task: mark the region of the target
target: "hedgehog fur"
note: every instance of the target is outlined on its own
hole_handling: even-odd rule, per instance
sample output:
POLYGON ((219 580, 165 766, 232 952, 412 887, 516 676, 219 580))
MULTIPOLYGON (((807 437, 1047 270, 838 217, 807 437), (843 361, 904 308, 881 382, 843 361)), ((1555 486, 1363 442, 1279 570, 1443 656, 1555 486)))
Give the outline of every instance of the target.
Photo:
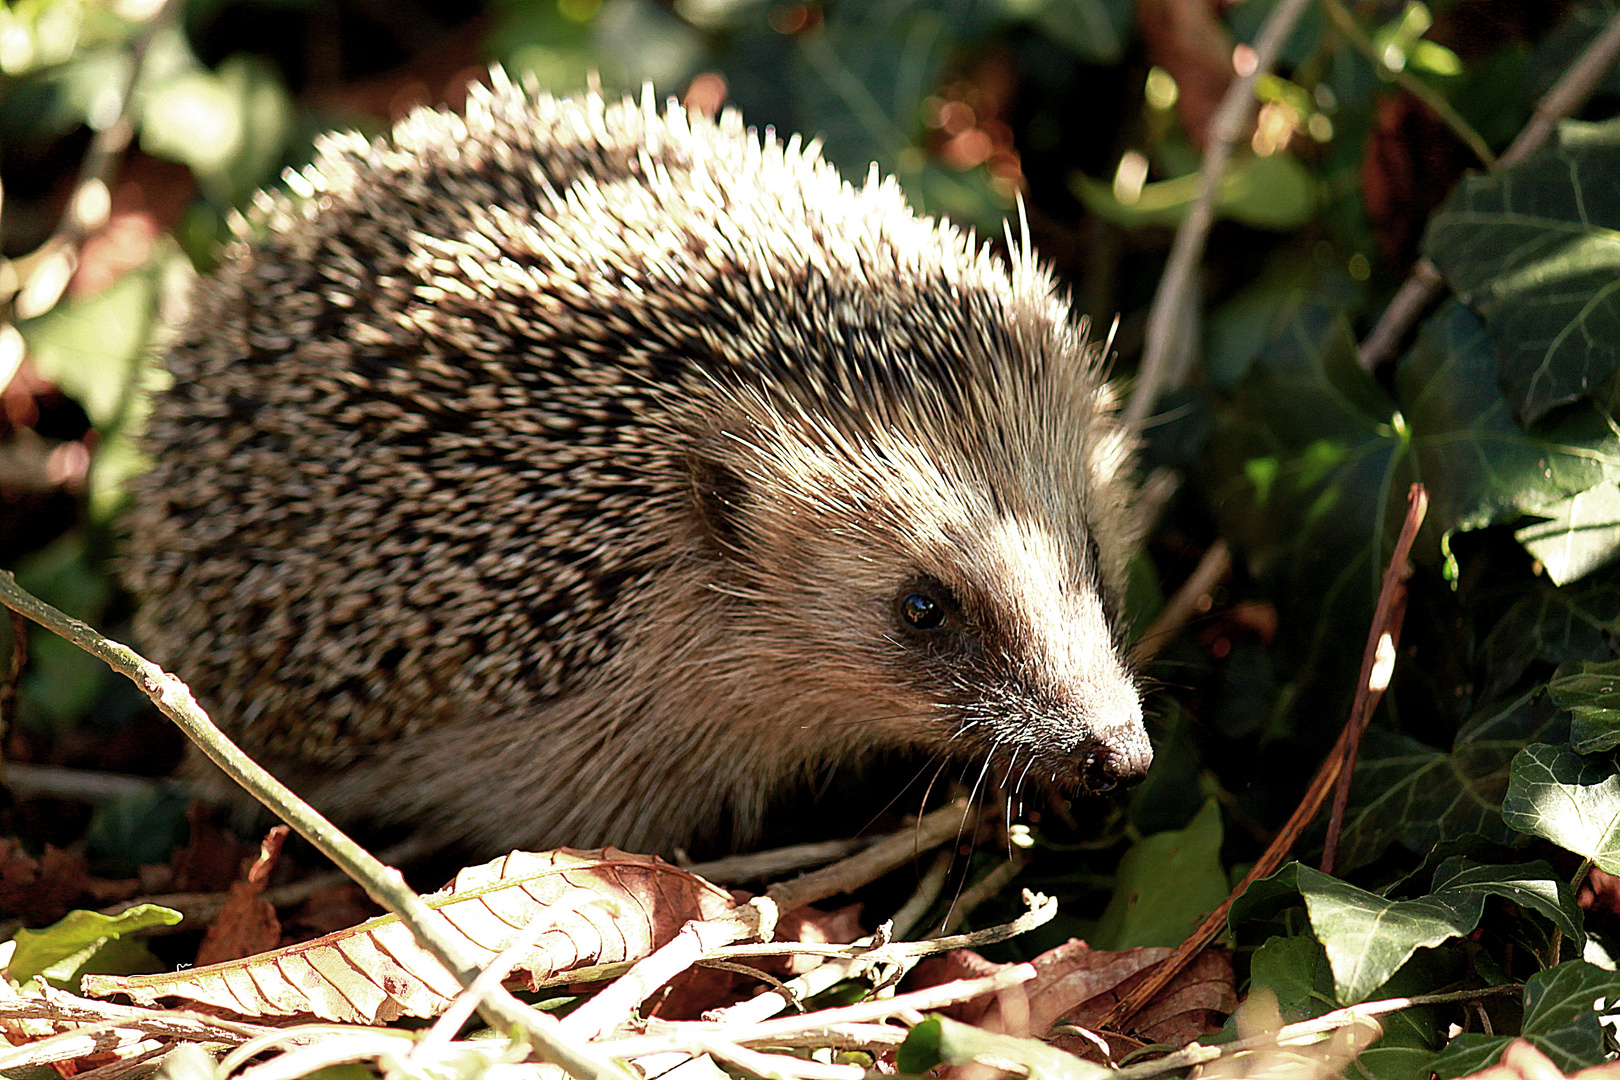
POLYGON ((515 87, 497 71, 460 114, 419 109, 382 140, 333 136, 284 194, 262 195, 217 275, 202 285, 167 362, 174 382, 155 399, 145 445, 156 464, 137 483, 126 574, 143 602, 137 632, 250 752, 339 819, 411 825, 474 849, 608 844, 662 852, 708 836, 746 843, 779 791, 888 750, 968 760, 1000 780, 1088 788, 1141 774, 1150 759, 1136 686, 1121 654, 1120 603, 1133 536, 1128 435, 1115 420, 1094 349, 1027 249, 1002 262, 949 225, 912 214, 892 180, 851 187, 809 146, 643 101, 560 100, 515 87))

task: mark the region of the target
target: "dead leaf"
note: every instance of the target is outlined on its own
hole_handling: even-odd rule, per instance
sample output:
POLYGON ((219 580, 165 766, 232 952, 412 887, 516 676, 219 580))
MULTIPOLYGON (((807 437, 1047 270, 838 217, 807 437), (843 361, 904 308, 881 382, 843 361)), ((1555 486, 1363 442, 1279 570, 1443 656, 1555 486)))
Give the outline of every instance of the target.
MULTIPOLYGON (((542 936, 527 959, 514 970, 514 978, 533 989, 580 967, 638 960, 673 938, 688 921, 720 918, 738 906, 727 892, 662 860, 609 848, 596 851, 515 852, 480 866, 462 870, 444 890, 426 897, 462 938, 460 945, 480 966, 495 956, 532 920, 544 917, 549 906, 582 893, 599 902, 570 907, 542 936)), ((432 1018, 441 1012, 460 989, 452 976, 415 942, 407 928, 391 914, 322 938, 229 963, 156 976, 85 977, 83 991, 93 997, 122 992, 143 1005, 168 996, 187 999, 240 1016, 312 1016, 339 1021, 380 1024, 407 1015, 432 1018)))
MULTIPOLYGON (((1157 963, 1175 951, 1167 948, 1140 948, 1119 952, 1100 952, 1076 939, 1034 958, 1037 977, 1020 988, 962 1006, 950 1013, 954 1018, 1000 1033, 1038 1036, 1065 1050, 1097 1061, 1101 1056, 1096 1040, 1084 1035, 1051 1033, 1054 1026, 1065 1025, 1093 1031, 1110 1009, 1157 963)), ((1223 950, 1207 949, 1143 1009, 1131 1028, 1143 1041, 1126 1040, 1113 1033, 1101 1036, 1108 1042, 1110 1061, 1139 1046, 1154 1043, 1182 1046, 1219 1028, 1237 1004, 1230 959, 1223 950)), ((1004 967, 965 950, 946 955, 944 963, 926 970, 929 983, 965 977, 982 977, 1004 967)))
POLYGON ((232 884, 225 903, 209 927, 198 949, 195 962, 199 967, 251 956, 274 948, 281 939, 281 925, 274 906, 261 897, 289 829, 283 824, 269 830, 256 857, 248 867, 243 879, 232 884))
MULTIPOLYGON (((758 986, 761 980, 735 971, 699 966, 671 980, 644 1008, 644 1015, 666 1020, 694 1020, 722 1004, 734 1001, 743 990, 758 986)), ((867 933, 858 920, 863 904, 855 903, 831 912, 825 912, 811 906, 801 907, 781 918, 776 925, 775 941, 814 944, 848 944, 867 933)), ((760 958, 742 966, 759 968, 779 980, 785 981, 825 962, 826 957, 799 954, 786 957, 760 958)), ((747 893, 733 892, 739 902, 746 902, 747 893)))
POLYGON ((38 859, 26 854, 17 838, 0 839, 0 910, 12 914, 28 925, 47 925, 61 919, 71 907, 73 902, 86 888, 87 876, 84 858, 48 844, 38 859))

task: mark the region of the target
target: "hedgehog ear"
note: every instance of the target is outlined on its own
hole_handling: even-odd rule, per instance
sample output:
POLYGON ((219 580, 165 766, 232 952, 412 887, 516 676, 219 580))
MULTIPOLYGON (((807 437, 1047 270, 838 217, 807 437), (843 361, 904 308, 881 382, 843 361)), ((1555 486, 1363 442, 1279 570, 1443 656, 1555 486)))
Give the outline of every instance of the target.
POLYGON ((707 531, 722 549, 741 549, 742 525, 740 518, 749 493, 747 481, 731 467, 707 455, 693 454, 688 462, 697 513, 707 531))

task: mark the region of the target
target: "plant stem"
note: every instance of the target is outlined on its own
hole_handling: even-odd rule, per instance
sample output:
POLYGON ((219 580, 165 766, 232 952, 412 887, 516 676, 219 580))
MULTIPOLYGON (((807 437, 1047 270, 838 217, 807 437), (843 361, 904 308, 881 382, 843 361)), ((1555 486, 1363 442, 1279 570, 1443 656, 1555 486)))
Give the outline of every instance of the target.
MULTIPOLYGON (((379 861, 248 757, 224 734, 198 704, 186 684, 126 646, 109 639, 23 590, 9 572, 0 571, 0 603, 59 635, 108 664, 116 672, 129 678, 218 766, 361 885, 373 900, 399 917, 418 940, 464 988, 472 985, 478 970, 442 928, 446 923, 407 885, 398 870, 379 861)), ((535 1018, 543 1016, 505 995, 493 995, 480 1004, 480 1013, 496 1030, 521 1030, 542 1059, 560 1066, 580 1080, 626 1080, 626 1072, 582 1044, 560 1037, 553 1025, 535 1018)))

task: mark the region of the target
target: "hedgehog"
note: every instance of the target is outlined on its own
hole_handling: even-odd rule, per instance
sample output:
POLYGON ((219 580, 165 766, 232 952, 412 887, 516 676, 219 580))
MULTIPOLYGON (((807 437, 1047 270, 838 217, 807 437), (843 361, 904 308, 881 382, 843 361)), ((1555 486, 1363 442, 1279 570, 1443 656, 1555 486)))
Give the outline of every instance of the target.
POLYGON ((951 761, 1008 785, 1094 792, 1143 775, 1151 760, 1138 687, 1125 653, 1122 598, 1135 539, 1131 435, 1117 419, 1097 349, 1025 242, 1003 256, 947 223, 912 213, 893 178, 846 184, 813 144, 747 129, 735 110, 709 118, 652 99, 554 98, 495 73, 459 113, 418 109, 385 137, 330 136, 280 193, 260 195, 166 356, 173 383, 156 395, 144 439, 153 467, 135 483, 126 576, 141 603, 136 632, 160 662, 178 671, 241 746, 338 820, 404 827, 473 850, 613 845, 651 852, 751 841, 782 794, 848 766, 891 758, 951 761))

